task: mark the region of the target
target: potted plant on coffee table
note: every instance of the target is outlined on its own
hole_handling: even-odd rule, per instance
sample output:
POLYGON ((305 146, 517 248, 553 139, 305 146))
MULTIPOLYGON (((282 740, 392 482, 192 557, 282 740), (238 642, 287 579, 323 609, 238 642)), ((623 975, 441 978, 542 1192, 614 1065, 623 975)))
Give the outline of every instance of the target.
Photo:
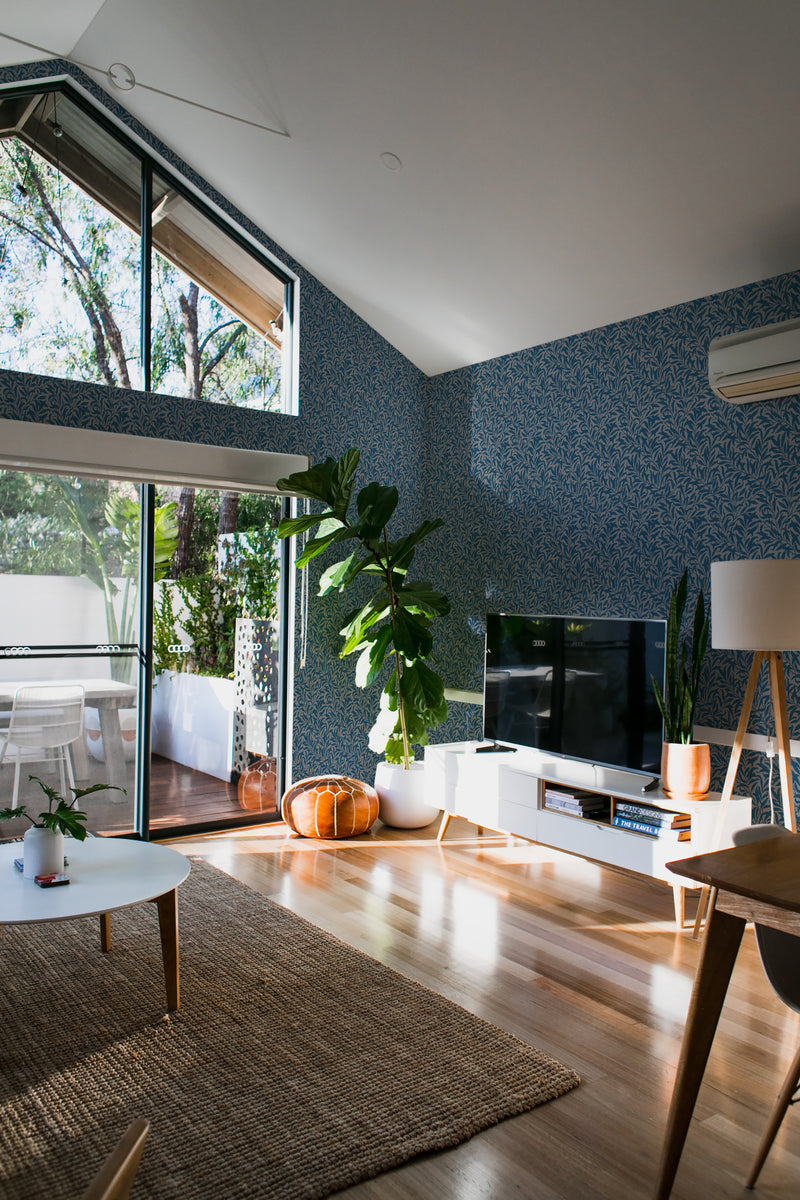
POLYGON ((390 535, 388 525, 399 500, 398 488, 371 482, 355 496, 355 514, 350 514, 360 453, 351 448, 338 461, 332 458, 279 481, 279 489, 323 505, 322 511, 285 519, 279 524, 278 537, 285 538, 319 527, 295 562, 299 569, 330 547, 344 546, 349 552, 322 573, 318 595, 323 596, 372 583, 371 594, 359 593, 358 606, 349 613, 340 631, 344 641, 339 657, 358 654, 354 675, 358 686, 366 688, 383 677, 379 713, 369 736, 370 748, 386 757, 378 766, 375 783, 381 800, 380 816, 387 824, 410 828, 429 824, 438 810, 419 800, 421 787, 416 778, 423 763, 413 763, 413 747, 427 744, 429 731, 447 719, 443 680, 429 665, 433 649, 432 623, 450 611, 449 600, 426 582, 409 579, 416 547, 445 523, 441 519, 427 520, 406 535, 390 535))
POLYGON ((69 788, 73 795, 69 801, 38 777, 29 774, 28 780, 38 783, 48 800, 48 808, 38 814, 38 821, 28 813, 26 805, 0 810, 0 821, 24 818, 31 822, 23 837, 23 875, 27 878, 34 878, 38 875, 59 872, 63 869, 64 853, 64 834, 78 841, 84 841, 87 835, 85 824, 88 815, 75 807, 78 800, 89 794, 103 790, 126 790, 100 783, 84 788, 69 788))
POLYGON ((697 800, 706 797, 710 782, 710 752, 708 744, 693 742, 696 706, 701 670, 708 642, 710 612, 706 610, 703 593, 699 591, 695 607, 691 644, 685 640, 678 646, 687 595, 687 571, 672 590, 666 629, 666 657, 664 691, 653 677, 656 699, 664 721, 664 740, 661 765, 662 791, 673 800, 697 800))

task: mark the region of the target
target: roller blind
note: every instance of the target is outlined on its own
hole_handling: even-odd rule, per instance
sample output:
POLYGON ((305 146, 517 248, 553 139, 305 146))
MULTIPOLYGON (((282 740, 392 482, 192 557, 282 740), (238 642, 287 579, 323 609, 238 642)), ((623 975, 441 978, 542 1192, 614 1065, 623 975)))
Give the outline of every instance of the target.
POLYGON ((309 468, 309 456, 216 446, 7 419, 0 419, 0 468, 130 481, 147 484, 166 484, 277 494, 277 479, 309 468))

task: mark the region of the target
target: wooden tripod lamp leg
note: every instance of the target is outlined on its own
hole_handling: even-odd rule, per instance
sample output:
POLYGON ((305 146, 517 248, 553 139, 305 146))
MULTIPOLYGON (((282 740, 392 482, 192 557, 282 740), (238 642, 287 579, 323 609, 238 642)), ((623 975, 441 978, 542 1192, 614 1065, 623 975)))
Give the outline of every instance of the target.
POLYGON ((782 796, 784 825, 793 832, 797 832, 791 775, 790 744, 783 663, 781 651, 771 651, 766 654, 769 665, 770 684, 776 733, 777 753, 782 796))
MULTIPOLYGON (((719 849, 727 808, 732 795, 751 711, 761 665, 771 652, 755 651, 742 708, 736 731, 720 802, 715 839, 713 849, 719 849)), ((696 940, 700 932, 708 903, 709 889, 704 886, 699 899, 692 935, 696 940)))

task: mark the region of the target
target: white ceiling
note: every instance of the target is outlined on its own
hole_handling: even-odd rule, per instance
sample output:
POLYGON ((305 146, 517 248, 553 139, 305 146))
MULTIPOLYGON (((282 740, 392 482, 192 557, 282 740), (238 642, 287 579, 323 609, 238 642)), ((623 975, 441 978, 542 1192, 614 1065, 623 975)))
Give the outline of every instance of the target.
MULTIPOLYGON (((104 71, 117 61, 132 69, 138 86, 115 96, 282 246, 427 373, 434 374, 800 267, 800 90, 796 85, 800 22, 798 0, 423 0, 116 0, 0 0, 0 31, 79 62, 113 94, 104 71), (215 115, 159 93, 165 91, 256 124, 215 115), (380 160, 385 151, 400 157, 402 171, 387 171, 380 160)), ((48 57, 1 37, 0 64, 48 57)))

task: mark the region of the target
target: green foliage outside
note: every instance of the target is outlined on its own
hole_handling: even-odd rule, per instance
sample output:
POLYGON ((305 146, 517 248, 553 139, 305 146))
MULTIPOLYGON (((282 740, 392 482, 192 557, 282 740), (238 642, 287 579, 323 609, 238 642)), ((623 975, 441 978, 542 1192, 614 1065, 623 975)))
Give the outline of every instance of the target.
MULTIPOLYGON (((143 388, 140 358, 140 237, 17 138, 0 139, 0 367, 125 387, 143 388)), ((109 644, 136 641, 139 556, 139 491, 95 480, 53 479, 0 471, 0 572, 22 574, 87 576, 103 591, 109 644)), ((241 495, 233 534, 235 553, 221 566, 216 558, 220 494, 183 488, 183 522, 179 522, 176 489, 159 500, 155 527, 156 580, 178 574, 176 585, 188 610, 183 632, 195 641, 190 660, 181 659, 180 668, 229 675, 232 670, 235 615, 275 616, 278 564, 275 552, 275 500, 241 495)), ((280 410, 281 353, 163 256, 154 251, 151 305, 151 389, 180 397, 265 410, 280 410)), ((156 615, 157 668, 177 666, 166 647, 185 640, 163 610, 156 615)), ((130 671, 130 660, 112 660, 112 672, 121 677, 130 671)))
MULTIPOLYGON (((17 138, 0 139, 0 293, 3 315, 0 319, 0 367, 142 390, 140 302, 140 237, 17 138)), ((151 391, 268 411, 280 411, 281 352, 165 258, 154 251, 151 308, 151 391)))
POLYGON ((409 580, 409 572, 417 546, 445 523, 441 519, 427 520, 409 534, 390 539, 388 525, 399 500, 397 488, 372 482, 356 494, 356 514, 350 513, 360 452, 350 448, 339 461, 332 459, 278 481, 279 489, 323 504, 324 511, 281 521, 277 534, 282 538, 302 534, 319 525, 316 536, 308 541, 295 566, 301 568, 328 548, 356 541, 354 550, 325 570, 320 579, 319 596, 345 591, 358 577, 366 577, 375 586, 372 596, 349 614, 340 632, 344 640, 340 658, 357 652, 356 683, 365 688, 384 675, 379 714, 370 734, 370 748, 385 755, 387 762, 410 764, 413 745, 427 745, 429 731, 447 719, 443 680, 427 664, 433 653, 432 621, 450 612, 449 600, 426 582, 409 580))
MULTIPOLYGON (((266 526, 237 531, 228 538, 224 556, 218 553, 215 521, 197 527, 192 541, 194 573, 162 584, 154 612, 154 671, 172 670, 227 677, 233 677, 235 662, 235 622, 237 617, 277 620, 277 591, 280 572, 276 531, 265 523, 275 520, 276 502, 268 497, 248 497, 252 503, 239 513, 239 523, 252 518, 264 522, 266 526), (192 647, 188 654, 173 648, 188 644, 192 647)), ((214 494, 198 492, 195 506, 202 511, 214 494)))

